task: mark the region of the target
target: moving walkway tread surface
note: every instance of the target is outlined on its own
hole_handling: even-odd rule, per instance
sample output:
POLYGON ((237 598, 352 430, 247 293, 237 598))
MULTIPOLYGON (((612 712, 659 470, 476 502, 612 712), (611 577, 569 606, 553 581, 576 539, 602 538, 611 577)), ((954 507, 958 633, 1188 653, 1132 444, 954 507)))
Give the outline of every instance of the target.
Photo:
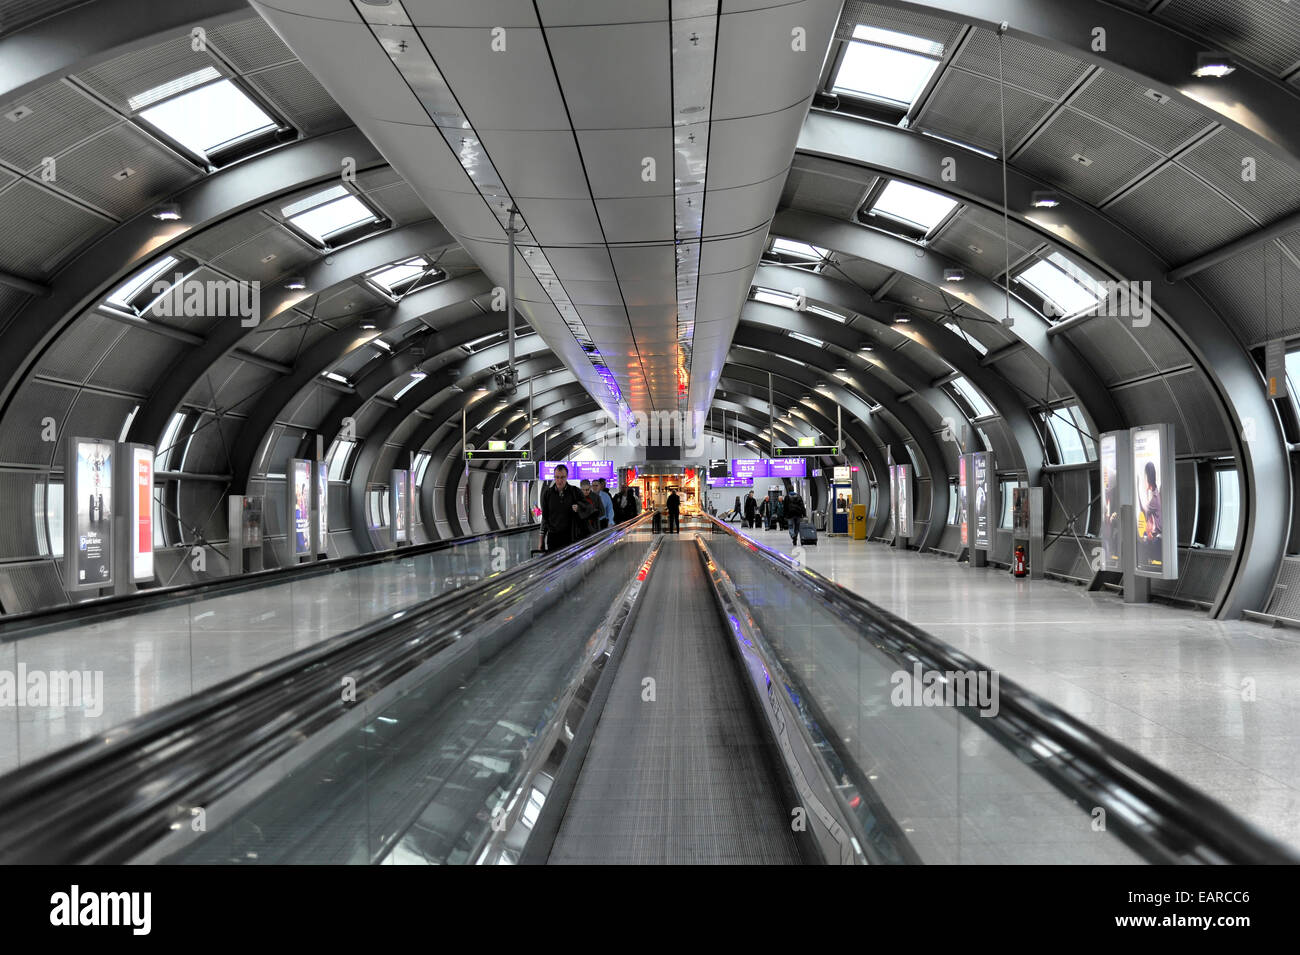
POLYGON ((794 864, 802 861, 777 776, 771 745, 749 699, 691 536, 665 538, 574 792, 549 857, 550 864, 619 863, 652 864, 794 864), (643 679, 654 679, 654 701, 643 700, 643 679))

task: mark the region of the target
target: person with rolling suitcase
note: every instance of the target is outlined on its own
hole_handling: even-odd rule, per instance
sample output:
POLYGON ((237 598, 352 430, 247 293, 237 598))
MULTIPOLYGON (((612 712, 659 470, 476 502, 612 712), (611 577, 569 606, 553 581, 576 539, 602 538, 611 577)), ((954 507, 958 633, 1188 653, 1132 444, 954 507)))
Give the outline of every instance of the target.
POLYGON ((785 499, 783 511, 788 523, 792 544, 801 543, 801 530, 806 514, 806 509, 800 496, 797 492, 791 494, 785 499))

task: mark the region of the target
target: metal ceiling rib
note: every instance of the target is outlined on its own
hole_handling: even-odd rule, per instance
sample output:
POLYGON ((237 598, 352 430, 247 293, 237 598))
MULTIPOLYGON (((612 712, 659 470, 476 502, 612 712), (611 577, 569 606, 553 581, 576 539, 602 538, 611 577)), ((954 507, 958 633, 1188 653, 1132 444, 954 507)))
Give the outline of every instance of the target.
POLYGON ((711 397, 770 222, 840 4, 830 0, 774 4, 692 0, 640 0, 578 5, 553 0, 433 3, 427 0, 385 4, 288 0, 272 6, 254 5, 495 281, 504 284, 510 209, 519 210, 516 298, 525 318, 609 412, 681 409, 703 414, 711 397))

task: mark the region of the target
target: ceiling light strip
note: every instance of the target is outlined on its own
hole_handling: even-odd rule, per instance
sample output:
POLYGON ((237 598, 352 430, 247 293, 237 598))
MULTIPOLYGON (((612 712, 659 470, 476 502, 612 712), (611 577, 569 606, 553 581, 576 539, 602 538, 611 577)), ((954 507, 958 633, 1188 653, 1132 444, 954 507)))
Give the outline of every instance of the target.
MULTIPOLYGON (((510 211, 514 204, 513 199, 414 24, 399 0, 383 6, 375 6, 353 0, 354 7, 379 41, 395 67, 403 77, 446 142, 473 185, 504 231, 510 227, 510 211)), ((605 364, 577 310, 520 213, 520 228, 516 236, 516 245, 523 250, 524 260, 593 367, 602 386, 616 405, 626 407, 621 391, 605 364)))
POLYGON ((719 11, 719 0, 671 0, 671 21, 674 146, 674 196, 677 327, 675 358, 679 406, 689 400, 702 245, 713 84, 719 11))

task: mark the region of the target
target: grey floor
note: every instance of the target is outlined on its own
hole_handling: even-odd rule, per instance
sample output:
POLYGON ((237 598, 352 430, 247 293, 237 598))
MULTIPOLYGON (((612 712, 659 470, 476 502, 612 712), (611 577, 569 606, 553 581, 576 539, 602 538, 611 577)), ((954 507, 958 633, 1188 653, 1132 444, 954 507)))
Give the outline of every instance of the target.
MULTIPOLYGON (((1159 604, 1127 605, 1117 596, 1055 581, 1017 580, 1001 569, 973 569, 944 556, 900 553, 886 545, 823 535, 817 545, 804 548, 804 561, 811 568, 932 633, 1173 772, 1280 839, 1300 848, 1300 634, 1252 622, 1210 620, 1205 613, 1159 604), (1244 689, 1253 687, 1254 700, 1246 700, 1244 689)), ((791 551, 788 532, 746 532, 783 552, 791 551)))
POLYGON ((551 864, 596 863, 679 864, 791 864, 800 862, 790 823, 790 809, 783 805, 772 777, 766 739, 749 703, 691 535, 667 536, 642 599, 642 606, 549 860, 551 864), (643 700, 643 680, 654 679, 654 701, 643 700))

